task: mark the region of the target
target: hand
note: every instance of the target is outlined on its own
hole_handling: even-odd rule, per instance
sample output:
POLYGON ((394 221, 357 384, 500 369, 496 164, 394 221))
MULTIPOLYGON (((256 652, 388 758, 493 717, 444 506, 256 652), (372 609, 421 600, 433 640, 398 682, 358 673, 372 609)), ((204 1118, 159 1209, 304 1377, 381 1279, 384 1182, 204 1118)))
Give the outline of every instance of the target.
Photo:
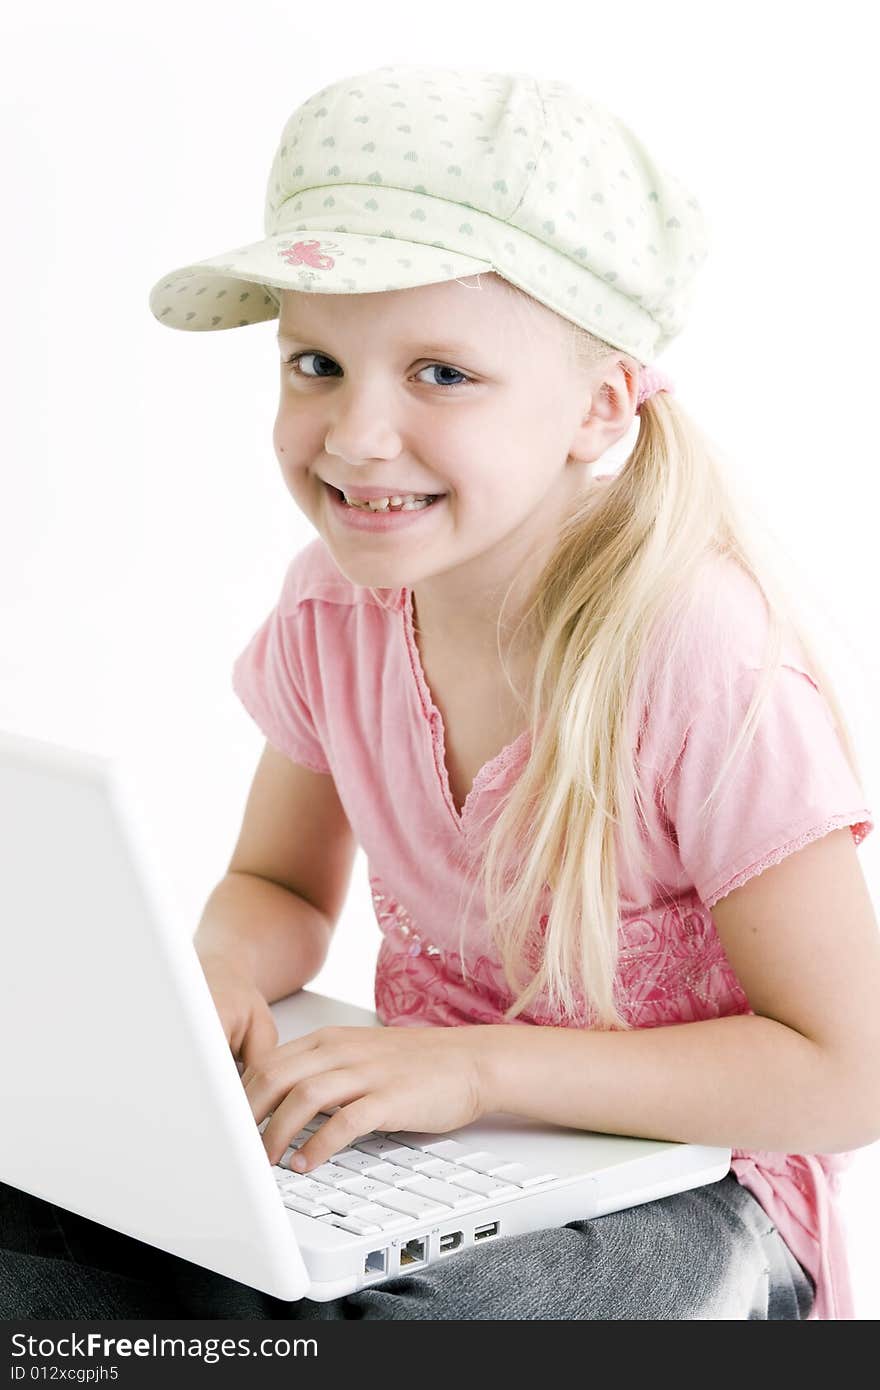
POLYGON ((261 1137, 272 1165, 278 1163, 290 1141, 318 1112, 340 1107, 303 1146, 297 1156, 307 1160, 297 1171, 309 1171, 372 1130, 389 1132, 403 1130, 443 1133, 479 1119, 489 1109, 480 1058, 497 1026, 475 1025, 456 1027, 327 1027, 282 1045, 243 1072, 241 1079, 258 1126, 273 1111, 261 1137))
POLYGON ((277 1046, 278 1032, 268 1004, 251 979, 224 956, 205 956, 200 962, 233 1057, 243 1066, 252 1066, 277 1046))

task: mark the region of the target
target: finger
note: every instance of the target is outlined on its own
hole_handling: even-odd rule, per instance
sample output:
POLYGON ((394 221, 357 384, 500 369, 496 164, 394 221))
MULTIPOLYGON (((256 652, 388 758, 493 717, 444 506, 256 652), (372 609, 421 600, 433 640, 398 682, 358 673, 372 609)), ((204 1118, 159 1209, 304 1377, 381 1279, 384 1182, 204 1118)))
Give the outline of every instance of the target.
POLYGON ((335 1154, 348 1147, 358 1138, 371 1132, 375 1127, 373 1120, 380 1116, 383 1108, 374 1092, 341 1105, 334 1115, 323 1123, 290 1161, 291 1168, 298 1172, 307 1172, 328 1161, 335 1154))
MULTIPOLYGON (((276 1104, 267 1106, 265 1113, 272 1112, 270 1120, 262 1132, 262 1141, 272 1164, 277 1165, 292 1139, 302 1131, 307 1122, 322 1112, 328 1113, 337 1107, 351 1103, 364 1095, 365 1089, 363 1079, 350 1070, 340 1070, 320 1073, 291 1088, 276 1104)), ((258 1116, 257 1123, 261 1123, 263 1116, 258 1116)))
POLYGON ((221 1019, 229 1048, 234 1059, 238 1062, 240 1058, 242 1036, 240 1028, 237 1023, 228 1023, 221 1019))
POLYGON ((278 1031, 271 1012, 267 1008, 256 1013, 244 1040, 242 1051, 242 1057, 246 1069, 255 1065, 262 1056, 274 1050, 278 1041, 278 1031))
MULTIPOLYGON (((291 1040, 280 1045, 280 1050, 283 1050, 285 1057, 292 1058, 302 1053, 315 1050, 324 1040, 317 1032, 313 1032, 291 1040)), ((246 1088, 253 1079, 256 1072, 265 1061, 265 1057, 259 1057, 241 1073, 242 1083, 246 1088)), ((276 1028, 274 1046, 278 1046, 276 1028)))

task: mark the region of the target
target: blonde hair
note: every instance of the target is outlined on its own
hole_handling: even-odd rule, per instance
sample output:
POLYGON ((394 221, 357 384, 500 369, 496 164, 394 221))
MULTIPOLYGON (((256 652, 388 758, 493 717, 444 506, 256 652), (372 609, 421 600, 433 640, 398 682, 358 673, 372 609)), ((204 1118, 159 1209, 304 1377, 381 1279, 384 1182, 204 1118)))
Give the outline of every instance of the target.
MULTIPOLYGON (((854 743, 841 704, 796 612, 796 608, 714 449, 676 397, 662 391, 642 403, 638 439, 615 476, 588 487, 564 524, 520 623, 531 620, 540 643, 528 693, 515 690, 498 647, 507 682, 527 711, 532 750, 523 771, 510 788, 484 844, 471 893, 483 889, 488 924, 513 1000, 503 1017, 510 1022, 545 994, 553 1016, 583 1025, 627 1030, 615 991, 621 926, 616 836, 630 865, 651 872, 637 819, 646 813, 635 763, 631 702, 646 647, 661 629, 659 679, 677 662, 704 563, 713 556, 731 556, 758 585, 767 605, 769 625, 761 678, 737 737, 697 815, 703 815, 715 799, 729 765, 749 747, 782 658, 786 633, 797 640, 833 716, 851 769, 861 782, 854 743), (545 928, 541 945, 535 943, 535 923, 545 928), (521 847, 521 856, 511 859, 511 846, 521 847), (531 979, 519 973, 529 962, 531 979)), ((508 282, 493 276, 529 315, 550 315, 567 330, 575 361, 591 369, 613 357, 637 366, 636 360, 550 310, 508 282)))

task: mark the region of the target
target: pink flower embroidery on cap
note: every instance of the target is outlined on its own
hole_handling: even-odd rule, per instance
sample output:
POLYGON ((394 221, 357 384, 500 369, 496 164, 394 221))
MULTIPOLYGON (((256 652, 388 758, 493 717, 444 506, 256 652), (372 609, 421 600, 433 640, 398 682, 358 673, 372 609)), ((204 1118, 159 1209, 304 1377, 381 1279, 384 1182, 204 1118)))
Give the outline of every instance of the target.
MULTIPOLYGON (((319 240, 295 242, 291 247, 277 249, 279 256, 290 265, 307 265, 313 268, 332 268, 335 262, 333 257, 319 251, 321 244, 319 240)), ((333 249, 338 251, 338 246, 332 243, 324 243, 333 249)))

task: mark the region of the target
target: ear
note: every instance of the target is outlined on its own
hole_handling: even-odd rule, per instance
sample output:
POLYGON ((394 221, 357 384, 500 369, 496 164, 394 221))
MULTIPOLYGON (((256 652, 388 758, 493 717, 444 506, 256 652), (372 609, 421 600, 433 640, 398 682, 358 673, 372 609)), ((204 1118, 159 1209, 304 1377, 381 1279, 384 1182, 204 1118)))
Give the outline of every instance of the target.
POLYGON ((636 360, 624 354, 617 354, 599 363, 588 372, 586 380, 586 408, 571 442, 568 458, 577 462, 592 462, 600 457, 631 428, 638 397, 640 365, 636 360))

